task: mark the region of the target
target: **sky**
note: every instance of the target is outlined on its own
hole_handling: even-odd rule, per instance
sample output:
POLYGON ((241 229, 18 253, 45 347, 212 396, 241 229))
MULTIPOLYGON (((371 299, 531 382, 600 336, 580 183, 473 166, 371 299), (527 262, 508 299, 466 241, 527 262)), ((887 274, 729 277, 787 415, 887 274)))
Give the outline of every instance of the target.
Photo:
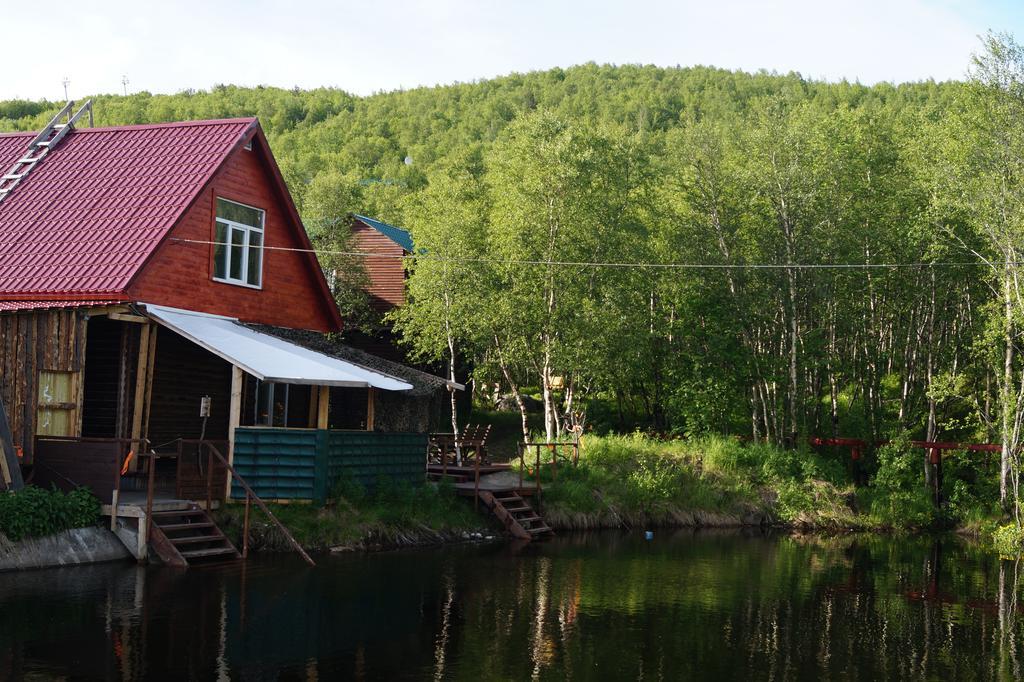
POLYGON ((362 0, 161 0, 52 1, 42 6, 22 0, 0 0, 0 45, 4 45, 9 65, 0 71, 0 99, 63 99, 66 78, 69 98, 120 91, 170 93, 227 84, 312 88, 331 85, 357 94, 450 83, 588 62, 669 66, 709 65, 740 70, 797 71, 807 77, 872 83, 963 78, 980 36, 990 29, 1009 32, 1024 41, 1024 0, 640 0, 626 1, 598 0, 362 0))

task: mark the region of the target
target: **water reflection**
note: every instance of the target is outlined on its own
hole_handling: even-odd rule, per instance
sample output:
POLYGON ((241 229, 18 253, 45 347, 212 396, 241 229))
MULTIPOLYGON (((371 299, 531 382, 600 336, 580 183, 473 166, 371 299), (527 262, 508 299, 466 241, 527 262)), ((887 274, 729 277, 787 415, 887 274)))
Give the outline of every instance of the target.
POLYGON ((626 679, 847 677, 1017 677, 1021 676, 1020 566, 999 561, 956 539, 824 538, 688 532, 660 533, 652 543, 623 533, 564 538, 543 545, 474 547, 327 558, 312 570, 286 556, 227 567, 180 571, 113 565, 0 576, 0 680, 33 676, 84 679, 554 679, 626 679))

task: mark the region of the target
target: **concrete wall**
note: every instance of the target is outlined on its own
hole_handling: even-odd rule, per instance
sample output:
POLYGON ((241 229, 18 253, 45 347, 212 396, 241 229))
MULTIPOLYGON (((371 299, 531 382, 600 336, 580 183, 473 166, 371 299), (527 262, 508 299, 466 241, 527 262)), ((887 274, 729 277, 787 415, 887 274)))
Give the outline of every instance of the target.
POLYGON ((129 559, 131 555, 116 535, 107 528, 99 527, 91 527, 64 531, 47 537, 29 539, 18 542, 0 542, 0 571, 4 571, 75 565, 129 559))

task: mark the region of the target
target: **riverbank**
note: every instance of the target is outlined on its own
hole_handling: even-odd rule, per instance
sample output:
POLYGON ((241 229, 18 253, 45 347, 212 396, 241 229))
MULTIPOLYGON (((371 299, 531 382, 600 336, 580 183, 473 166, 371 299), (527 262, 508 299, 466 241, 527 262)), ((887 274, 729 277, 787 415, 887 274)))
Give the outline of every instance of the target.
POLYGON ((33 537, 14 542, 0 535, 0 572, 15 571, 110 562, 131 559, 131 555, 114 533, 104 527, 93 526, 64 530, 41 537, 33 537))
POLYGON ((787 449, 718 436, 674 441, 655 440, 641 435, 584 438, 578 468, 562 467, 547 489, 545 500, 549 522, 564 528, 625 527, 688 525, 769 525, 825 532, 848 531, 909 532, 959 529, 965 533, 989 537, 1003 518, 998 505, 998 480, 981 462, 965 453, 951 452, 946 455, 941 508, 933 505, 932 492, 923 482, 920 451, 899 438, 879 450, 866 462, 861 460, 862 474, 870 477, 870 486, 855 486, 847 451, 787 449))
MULTIPOLYGON (((966 534, 988 538, 998 525, 998 510, 986 501, 988 482, 953 456, 950 460, 945 506, 936 510, 920 477, 917 452, 897 442, 878 453, 870 487, 855 488, 844 453, 820 453, 808 449, 790 450, 713 436, 683 441, 666 441, 631 435, 584 438, 577 467, 560 464, 556 475, 546 466, 541 467, 544 519, 555 531, 568 532, 601 528, 643 529, 655 527, 776 527, 808 532, 835 533, 855 531, 906 532, 959 529, 966 534)), ((307 505, 273 505, 274 511, 307 550, 315 552, 382 549, 481 540, 501 535, 501 527, 494 519, 474 512, 472 502, 457 496, 451 486, 442 484, 415 489, 382 487, 372 494, 351 486, 337 489, 323 509, 307 505)), ((250 549, 254 551, 288 550, 287 542, 255 509, 251 518, 250 549)), ((234 503, 218 513, 218 522, 229 536, 241 543, 243 507, 234 503)))
MULTIPOLYGON (((404 486, 388 486, 383 480, 376 491, 369 492, 352 485, 334 491, 326 505, 319 507, 308 504, 269 504, 270 509, 306 550, 311 552, 346 551, 373 551, 394 548, 478 541, 500 537, 500 529, 493 521, 475 512, 472 505, 457 496, 452 486, 429 484, 419 488, 404 486)), ((292 551, 287 541, 259 509, 253 506, 250 511, 249 551, 292 551)), ((223 532, 241 549, 244 520, 244 505, 236 502, 216 511, 214 517, 223 532)))

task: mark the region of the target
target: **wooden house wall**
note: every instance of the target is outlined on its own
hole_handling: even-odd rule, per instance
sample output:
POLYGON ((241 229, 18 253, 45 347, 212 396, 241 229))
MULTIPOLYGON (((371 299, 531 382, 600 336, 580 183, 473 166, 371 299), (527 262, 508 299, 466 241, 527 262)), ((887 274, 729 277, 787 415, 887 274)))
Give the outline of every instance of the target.
POLYGON ((205 438, 213 440, 226 440, 228 435, 232 365, 224 360, 167 328, 160 328, 157 337, 148 433, 154 447, 178 438, 197 439, 202 434, 203 420, 200 414, 200 403, 202 396, 211 396, 211 415, 206 424, 205 438))
POLYGON ((383 312, 404 304, 406 299, 405 282, 406 278, 405 267, 402 257, 405 253, 401 246, 379 232, 356 220, 352 222, 353 247, 356 252, 381 254, 382 255, 362 258, 369 282, 368 290, 373 308, 378 311, 383 312))
MULTIPOLYGON (((78 372, 76 384, 79 393, 77 402, 81 406, 81 393, 84 383, 81 376, 86 343, 86 316, 81 309, 55 309, 46 311, 34 311, 0 314, 0 392, 8 413, 14 444, 22 447, 27 460, 31 461, 35 428, 39 371, 78 372)), ((80 420, 80 409, 75 417, 80 420)))
POLYGON ((300 238, 285 209, 284 200, 271 182, 262 153, 255 144, 252 151, 240 148, 227 160, 210 185, 200 196, 130 287, 129 294, 134 300, 238 318, 243 321, 318 331, 336 331, 330 308, 334 303, 320 287, 319 265, 311 264, 308 254, 264 248, 263 281, 260 289, 213 281, 213 245, 176 242, 175 238, 211 242, 215 239, 216 198, 222 198, 265 210, 265 243, 266 247, 303 248, 300 238))

